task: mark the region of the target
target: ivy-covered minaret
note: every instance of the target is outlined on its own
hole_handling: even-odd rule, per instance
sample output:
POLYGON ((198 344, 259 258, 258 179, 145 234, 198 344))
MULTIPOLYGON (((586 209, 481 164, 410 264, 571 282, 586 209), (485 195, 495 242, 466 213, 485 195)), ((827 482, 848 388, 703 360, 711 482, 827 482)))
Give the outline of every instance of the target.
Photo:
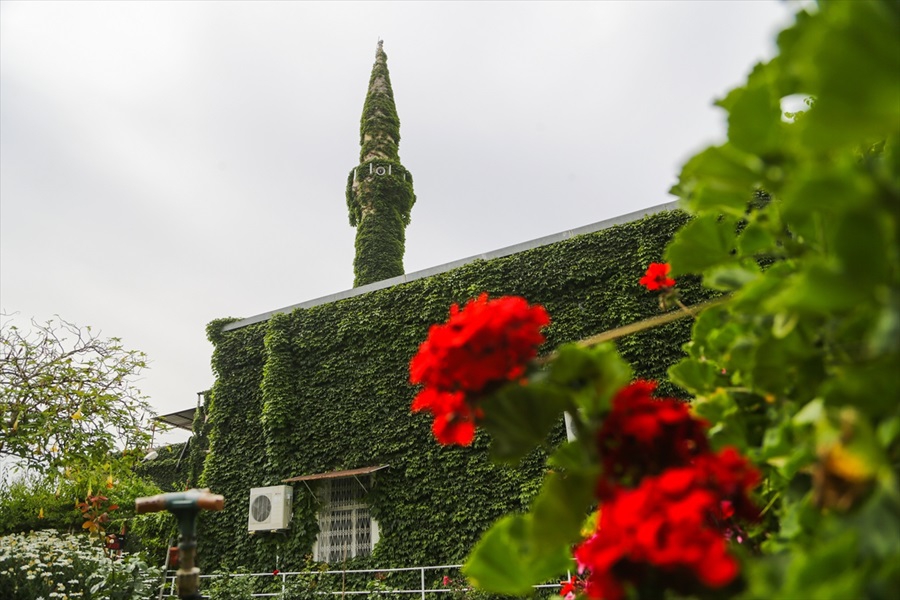
POLYGON ((400 138, 399 121, 394 101, 383 43, 379 40, 362 115, 360 131, 360 164, 349 173, 346 194, 350 223, 357 228, 354 263, 355 287, 404 274, 405 227, 409 224, 411 209, 415 201, 412 178, 409 172, 401 165, 398 152, 400 138))

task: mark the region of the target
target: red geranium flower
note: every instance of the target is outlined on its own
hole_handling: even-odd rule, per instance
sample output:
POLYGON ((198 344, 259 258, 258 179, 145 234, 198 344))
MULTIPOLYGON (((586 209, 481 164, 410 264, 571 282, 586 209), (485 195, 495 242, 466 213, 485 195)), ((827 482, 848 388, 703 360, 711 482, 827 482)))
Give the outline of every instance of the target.
POLYGON ((427 410, 434 415, 432 430, 439 443, 444 444, 470 445, 474 438, 475 424, 475 417, 480 415, 480 409, 472 410, 461 392, 443 392, 430 388, 425 388, 415 397, 411 408, 413 412, 427 410))
POLYGON ((584 588, 584 582, 575 575, 572 575, 569 580, 565 580, 560 582, 561 589, 558 593, 558 595, 570 600, 581 590, 584 588))
POLYGON ((476 404, 479 397, 494 387, 524 375, 528 361, 536 355, 538 346, 545 341, 540 329, 549 323, 549 316, 540 305, 530 306, 522 297, 504 297, 492 300, 483 294, 476 299, 470 300, 461 310, 456 304, 451 307, 449 320, 444 324, 431 326, 427 337, 410 363, 410 381, 426 385, 413 402, 412 411, 428 410, 436 417, 432 428, 438 441, 444 444, 470 445, 474 437, 475 420, 482 415, 476 404))
POLYGON ((697 456, 708 451, 709 447, 706 435, 707 422, 693 417, 685 403, 675 399, 656 399, 651 395, 656 386, 654 382, 638 380, 619 391, 613 401, 612 411, 605 420, 597 435, 597 442, 603 467, 603 476, 598 485, 598 498, 606 498, 619 486, 631 487, 646 475, 658 475, 668 468, 686 466, 697 456))
POLYGON ((676 281, 668 276, 671 268, 668 263, 651 263, 648 268, 644 276, 638 282, 651 291, 670 288, 676 285, 676 281))
POLYGON ((575 548, 575 557, 581 569, 589 572, 585 592, 592 597, 613 600, 624 597, 626 584, 636 585, 649 578, 681 594, 694 594, 706 589, 718 589, 732 582, 738 574, 738 563, 727 551, 727 544, 722 531, 717 525, 724 491, 718 486, 721 478, 731 483, 740 482, 735 490, 744 499, 749 488, 743 487, 752 480, 746 462, 739 465, 730 452, 717 455, 706 454, 701 465, 669 469, 658 476, 644 478, 636 489, 620 489, 604 503, 596 533, 575 548))
POLYGON ((484 294, 470 301, 461 309, 456 305, 451 306, 449 319, 445 324, 432 326, 427 339, 421 345, 410 366, 411 382, 447 391, 482 392, 489 384, 519 378, 524 372, 526 362, 536 355, 538 347, 545 339, 540 330, 549 323, 549 317, 542 305, 529 306, 526 300, 520 297, 502 297, 492 301, 484 294))

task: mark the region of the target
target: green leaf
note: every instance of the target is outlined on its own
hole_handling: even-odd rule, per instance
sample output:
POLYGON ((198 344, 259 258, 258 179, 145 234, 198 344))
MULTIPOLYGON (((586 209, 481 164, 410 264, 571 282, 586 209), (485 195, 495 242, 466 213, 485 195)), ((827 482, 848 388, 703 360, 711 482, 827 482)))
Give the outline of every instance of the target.
POLYGON ((708 287, 712 289, 727 291, 733 291, 738 290, 749 284, 759 277, 761 271, 755 262, 743 265, 725 265, 713 267, 704 273, 704 284, 708 287))
POLYGON ((805 19, 792 31, 778 38, 785 69, 797 77, 802 88, 816 96, 817 102, 805 120, 802 141, 805 147, 824 149, 856 144, 868 138, 882 139, 887 127, 895 127, 900 117, 900 34, 895 2, 874 0, 857 0, 853 2, 832 2, 814 18, 805 19))
POLYGON ((820 420, 824 414, 824 402, 820 397, 812 400, 802 407, 792 418, 793 423, 797 425, 810 425, 820 420))
POLYGON ((548 547, 560 546, 567 548, 579 539, 582 524, 588 513, 588 509, 593 501, 596 478, 596 472, 551 472, 547 474, 539 496, 535 500, 531 512, 534 523, 533 535, 536 544, 548 547))
POLYGON ((742 216, 745 212, 752 194, 762 183, 762 161, 757 157, 742 152, 733 146, 727 144, 719 147, 711 147, 696 155, 685 164, 680 175, 679 182, 670 192, 679 195, 693 212, 700 213, 707 211, 729 214, 736 217, 742 216))
POLYGON ((671 263, 673 275, 678 275, 690 273, 700 273, 711 267, 724 264, 733 264, 737 261, 734 255, 736 218, 730 217, 723 217, 713 214, 705 214, 691 221, 677 233, 666 250, 665 259, 671 263))
POLYGON ((835 311, 845 311, 867 301, 865 288, 849 285, 841 272, 823 262, 811 262, 805 271, 799 273, 782 283, 782 290, 771 297, 765 302, 765 306, 771 310, 793 309, 810 312, 826 314, 835 311))
POLYGON ((550 471, 546 476, 539 492, 527 514, 508 516, 498 522, 483 536, 468 559, 464 568, 465 575, 478 587, 484 590, 502 594, 523 595, 534 592, 532 586, 563 574, 571 565, 570 547, 580 539, 582 526, 594 502, 594 490, 598 470, 583 458, 583 446, 577 443, 568 443, 554 454, 554 463, 565 462, 573 467, 564 472, 550 471))
POLYGON ((572 565, 567 546, 554 547, 542 546, 532 537, 532 521, 528 515, 510 515, 503 518, 488 530, 475 547, 463 567, 463 573, 474 586, 491 593, 523 596, 533 593, 533 586, 564 573, 572 565))
POLYGON ((716 104, 729 111, 728 132, 729 142, 741 150, 761 155, 777 149, 781 141, 784 125, 781 120, 780 94, 777 93, 772 84, 771 66, 758 63, 750 75, 746 86, 732 90, 728 95, 716 104))
POLYGON ((576 404, 588 418, 597 418, 609 410, 613 395, 631 380, 632 372, 631 367, 619 355, 612 343, 605 343, 591 348, 587 348, 573 344, 564 345, 558 349, 556 358, 550 364, 547 381, 571 394, 576 404))
POLYGON ((576 440, 577 441, 567 441, 560 444, 549 458, 547 462, 548 466, 558 468, 569 471, 583 471, 592 468, 591 457, 585 453, 584 442, 576 440))
POLYGON ((806 552, 801 552, 794 555, 786 574, 785 589, 785 597, 804 597, 839 600, 850 598, 858 598, 863 574, 854 568, 854 564, 858 540, 858 532, 846 531, 840 536, 820 543, 806 552))
POLYGON ((847 279, 859 285, 872 286, 887 283, 889 269, 888 260, 890 245, 884 223, 877 212, 856 210, 845 213, 837 224, 835 233, 834 250, 840 261, 847 279))
POLYGON ((699 416, 709 421, 710 427, 708 434, 710 441, 714 448, 721 448, 725 446, 734 446, 740 449, 747 448, 746 420, 740 408, 731 395, 722 389, 712 394, 695 398, 692 404, 692 410, 699 416))
POLYGON ((720 368, 710 362, 689 358, 683 360, 669 368, 668 373, 671 380, 678 385, 686 389, 693 394, 700 394, 714 388, 716 380, 720 373, 720 368))
POLYGON ((482 403, 484 414, 483 424, 492 436, 491 453, 492 457, 499 461, 510 462, 519 460, 535 447, 544 443, 550 431, 558 421, 567 404, 567 398, 560 389, 550 385, 509 383, 482 403))
POLYGON ((753 220, 747 225, 740 234, 738 241, 738 249, 743 256, 754 256, 761 253, 771 251, 775 249, 775 237, 769 229, 768 223, 753 220))

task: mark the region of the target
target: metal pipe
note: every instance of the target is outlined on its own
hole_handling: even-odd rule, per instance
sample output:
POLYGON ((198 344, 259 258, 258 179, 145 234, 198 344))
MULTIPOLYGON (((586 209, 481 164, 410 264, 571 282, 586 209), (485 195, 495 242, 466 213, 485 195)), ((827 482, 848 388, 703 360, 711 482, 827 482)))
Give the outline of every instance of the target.
POLYGON ((200 569, 195 565, 197 541, 197 516, 201 510, 221 511, 224 506, 224 496, 212 494, 207 490, 192 489, 184 492, 169 493, 150 497, 136 498, 135 503, 136 514, 164 511, 170 511, 177 519, 179 531, 179 566, 175 578, 177 585, 179 598, 183 600, 203 600, 199 590, 200 569))

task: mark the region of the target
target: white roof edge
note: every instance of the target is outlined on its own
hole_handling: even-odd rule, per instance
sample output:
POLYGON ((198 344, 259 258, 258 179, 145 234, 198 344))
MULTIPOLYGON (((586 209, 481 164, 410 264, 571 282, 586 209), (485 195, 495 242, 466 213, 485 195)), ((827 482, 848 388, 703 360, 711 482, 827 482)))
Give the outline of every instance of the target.
POLYGON ((464 258, 437 266, 376 282, 281 308, 229 323, 223 326, 223 331, 233 330, 268 320, 275 314, 288 313, 298 308, 305 309, 361 295, 370 292, 446 272, 477 260, 488 260, 504 257, 520 252, 562 241, 575 236, 595 232, 615 226, 638 220, 646 216, 679 208, 678 201, 672 201, 572 229, 538 238, 489 252, 464 258))

